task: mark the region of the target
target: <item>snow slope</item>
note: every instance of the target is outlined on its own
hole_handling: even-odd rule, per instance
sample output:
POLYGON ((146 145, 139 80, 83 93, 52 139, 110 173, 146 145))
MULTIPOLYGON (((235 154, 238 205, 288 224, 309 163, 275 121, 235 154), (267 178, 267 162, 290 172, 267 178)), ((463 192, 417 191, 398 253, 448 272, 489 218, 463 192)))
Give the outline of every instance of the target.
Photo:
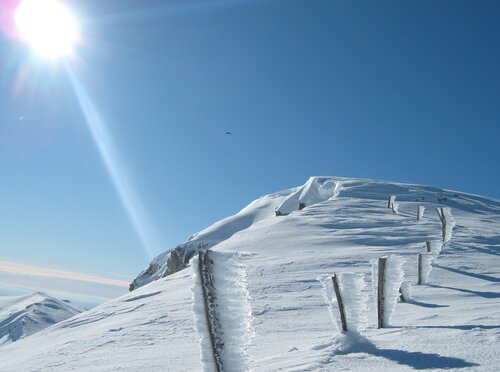
POLYGON ((83 311, 84 310, 64 301, 58 300, 43 293, 38 292, 31 295, 25 296, 8 296, 0 297, 0 346, 8 344, 24 338, 54 324, 67 319, 83 311))
MULTIPOLYGON (((344 370, 393 371, 455 369, 482 371, 498 371, 500 350, 500 202, 493 199, 424 186, 355 179, 319 177, 310 182, 310 195, 320 195, 300 210, 292 208, 287 215, 276 216, 276 209, 306 185, 258 199, 236 215, 223 220, 191 238, 191 242, 207 243, 216 251, 244 251, 248 290, 253 314, 253 339, 248 351, 254 371, 321 371, 344 370), (363 291, 370 299, 365 339, 345 341, 341 339, 323 298, 319 275, 352 272, 362 275, 367 283, 363 291), (413 283, 411 302, 397 304, 389 328, 377 329, 371 281, 371 260, 393 253, 404 258, 405 280, 413 283), (455 222, 450 242, 442 247, 426 285, 416 285, 417 254, 425 251, 425 242, 441 240, 441 226, 435 207, 449 207, 455 222), (396 195, 400 213, 396 214, 386 207, 389 195, 396 195), (427 207, 423 220, 415 221, 418 205, 427 207)), ((200 341, 193 316, 193 273, 190 267, 161 278, 166 272, 157 271, 168 255, 163 255, 154 271, 141 277, 144 285, 130 293, 39 332, 35 335, 1 348, 0 371, 61 371, 84 370, 113 371, 201 371, 200 341)), ((188 242, 188 251, 195 252, 199 247, 188 242)))

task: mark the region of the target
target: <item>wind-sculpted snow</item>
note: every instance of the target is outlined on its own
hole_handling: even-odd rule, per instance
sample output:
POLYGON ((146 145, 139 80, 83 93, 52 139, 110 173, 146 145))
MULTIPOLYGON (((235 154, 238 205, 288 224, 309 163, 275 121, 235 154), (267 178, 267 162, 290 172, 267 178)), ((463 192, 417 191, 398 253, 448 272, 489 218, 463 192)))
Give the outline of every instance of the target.
POLYGON ((453 228, 455 227, 456 223, 450 208, 443 208, 445 221, 446 221, 446 225, 444 243, 447 243, 451 241, 453 228))
MULTIPOLYGON (((404 277, 403 265, 406 260, 396 255, 389 255, 386 260, 384 288, 384 297, 383 310, 384 308, 383 317, 383 322, 385 326, 389 326, 391 319, 396 307, 396 305, 400 296, 400 290, 404 277)), ((378 260, 372 260, 372 283, 375 301, 377 301, 378 281, 378 260)), ((376 303, 374 307, 378 307, 376 303)))
POLYGON ((47 327, 78 314, 83 310, 69 303, 55 299, 45 294, 39 292, 29 296, 0 297, 0 346, 14 342, 31 335, 47 327))
POLYGON ((404 301, 410 301, 413 299, 412 294, 412 283, 409 281, 403 281, 401 285, 400 291, 402 296, 404 299, 404 301))
POLYGON ((425 284, 428 282, 430 274, 432 270, 432 264, 434 260, 436 257, 434 254, 430 253, 422 253, 421 259, 420 257, 421 263, 421 283, 419 284, 425 284))
MULTIPOLYGON (((363 275, 352 273, 343 273, 338 275, 338 278, 341 296, 346 315, 347 331, 360 334, 366 329, 367 323, 367 305, 368 297, 366 292, 364 292, 366 285, 363 275)), ((334 290, 331 276, 322 276, 318 278, 322 284, 323 289, 322 291, 325 301, 329 306, 330 315, 339 332, 342 332, 342 325, 340 317, 339 306, 334 290)))
MULTIPOLYGON (((275 208, 301 187, 260 198, 262 218, 241 230, 231 226, 232 217, 213 226, 238 232, 212 246, 212 252, 249 252, 245 259, 247 289, 251 298, 254 335, 248 353, 251 358, 250 367, 255 371, 398 371, 430 370, 497 371, 500 332, 500 201, 426 186, 400 184, 378 181, 330 177, 331 182, 341 182, 342 188, 338 196, 294 211, 286 216, 275 217, 275 208), (364 276, 370 286, 371 260, 397 254, 405 259, 405 280, 413 284, 410 302, 397 304, 391 319, 392 328, 378 329, 376 309, 369 287, 361 292, 370 295, 367 325, 362 337, 354 338, 337 332, 321 294, 321 284, 315 279, 323 274, 350 272, 364 276), (426 252, 426 242, 442 242, 441 223, 435 209, 439 207, 450 208, 456 223, 451 239, 444 247, 433 267, 429 285, 417 285, 417 254, 426 252), (399 204, 398 215, 386 207, 390 195, 395 195, 399 204), (421 205, 428 209, 423 219, 417 223, 417 209, 421 205)), ((0 371, 6 372, 35 371, 200 371, 201 352, 193 315, 192 274, 191 269, 176 272, 99 306, 0 349, 0 371)), ((213 241, 224 237, 211 228, 213 241)), ((201 233, 195 237, 203 244, 201 233)))
POLYGON ((288 215, 294 211, 303 209, 304 208, 327 200, 336 198, 339 194, 342 186, 340 181, 325 177, 311 177, 303 186, 299 188, 284 200, 280 206, 276 208, 275 215, 288 215))
POLYGON ((193 275, 193 312, 197 331, 200 336, 201 360, 204 371, 216 371, 215 365, 220 363, 222 371, 250 371, 250 358, 248 352, 253 331, 251 324, 252 320, 252 314, 249 295, 246 284, 246 271, 241 262, 241 257, 236 253, 230 253, 210 252, 210 272, 204 273, 211 276, 213 286, 210 290, 210 296, 208 300, 204 293, 203 282, 199 267, 200 262, 198 257, 193 258, 191 264, 193 275), (217 350, 215 352, 220 357, 220 361, 214 360, 214 346, 217 350))

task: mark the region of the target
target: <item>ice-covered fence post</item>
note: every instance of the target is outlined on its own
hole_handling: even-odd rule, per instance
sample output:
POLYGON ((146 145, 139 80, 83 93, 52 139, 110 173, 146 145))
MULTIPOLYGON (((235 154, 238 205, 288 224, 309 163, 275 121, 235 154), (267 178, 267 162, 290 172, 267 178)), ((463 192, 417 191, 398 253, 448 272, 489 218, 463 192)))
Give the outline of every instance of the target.
POLYGON ((385 292, 384 294, 385 284, 384 286, 385 280, 386 263, 387 259, 384 257, 378 259, 378 275, 377 298, 377 308, 378 328, 384 328, 384 314, 385 292))
POLYGON ((327 275, 323 275, 317 278, 322 284, 322 292, 325 302, 328 306, 330 316, 338 331, 347 336, 355 334, 359 335, 366 329, 367 311, 366 303, 368 298, 367 294, 363 291, 366 285, 363 275, 354 273, 347 272, 347 273, 336 274, 332 276, 327 275))
POLYGON ((421 221, 423 217, 425 209, 425 207, 423 206, 418 206, 417 211, 417 221, 421 221))
POLYGON ((392 195, 389 198, 387 208, 392 209, 396 198, 396 196, 392 195))
POLYGON ((418 276, 417 284, 419 285, 426 284, 428 280, 428 278, 432 269, 432 265, 433 259, 436 257, 431 253, 419 253, 418 256, 417 266, 418 276))
POLYGON ((418 255, 418 262, 417 266, 418 276, 417 284, 420 285, 422 284, 422 280, 423 262, 423 256, 420 252, 418 255))
POLYGON ((400 291, 404 276, 404 272, 402 268, 404 261, 401 257, 394 255, 386 257, 382 257, 377 260, 372 260, 372 283, 374 291, 374 296, 376 301, 378 328, 383 328, 387 326, 394 311, 397 302, 400 295, 400 291))
POLYGON ((437 207, 436 210, 441 222, 442 226, 442 241, 445 242, 446 240, 446 226, 447 222, 446 220, 445 211, 443 207, 437 207))
POLYGON ((344 305, 343 303, 338 281, 338 276, 335 274, 332 278, 333 286, 335 293, 337 301, 341 319, 342 330, 344 333, 347 332, 347 324, 344 305))
POLYGON ((209 334, 212 353, 216 371, 219 372, 223 371, 223 365, 221 355, 221 351, 224 346, 224 344, 220 338, 220 334, 219 331, 221 327, 220 322, 215 312, 211 310, 215 307, 216 295, 213 279, 212 267, 213 263, 209 255, 209 251, 205 250, 199 252, 198 260, 199 266, 199 272, 204 303, 205 316, 209 334))
POLYGON ((196 329, 200 337, 202 370, 206 372, 250 371, 250 359, 247 352, 253 332, 251 325, 252 319, 252 312, 246 282, 246 269, 240 261, 242 254, 233 252, 222 252, 201 250, 191 261, 193 276, 193 312, 196 329))
POLYGON ((426 241, 426 249, 427 253, 431 253, 432 251, 431 243, 430 241, 426 241))

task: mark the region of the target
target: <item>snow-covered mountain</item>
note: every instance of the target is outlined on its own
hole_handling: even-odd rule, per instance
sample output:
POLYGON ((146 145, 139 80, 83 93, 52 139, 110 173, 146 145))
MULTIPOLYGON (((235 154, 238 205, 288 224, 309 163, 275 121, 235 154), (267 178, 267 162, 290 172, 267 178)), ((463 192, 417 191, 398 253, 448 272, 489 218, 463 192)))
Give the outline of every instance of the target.
POLYGON ((0 346, 14 342, 36 333, 43 329, 61 321, 65 320, 83 311, 84 310, 67 302, 56 299, 40 292, 33 293, 35 294, 24 296, 6 296, 0 297, 0 346))
MULTIPOLYGON (((265 196, 255 201, 238 213, 217 223, 197 234, 171 252, 159 256, 134 282, 132 292, 57 324, 23 340, 1 347, 0 371, 61 370, 199 371, 201 366, 199 302, 193 306, 194 299, 202 297, 199 290, 191 290, 197 279, 197 267, 189 268, 189 260, 200 248, 210 248, 219 253, 240 252, 240 260, 246 271, 245 286, 248 297, 251 345, 245 352, 248 364, 254 371, 321 371, 344 370, 401 371, 420 369, 453 369, 497 371, 500 343, 500 201, 489 198, 425 186, 332 177, 313 177, 303 186, 265 196), (357 281, 364 280, 367 286, 359 286, 364 298, 368 298, 367 329, 362 332, 366 340, 348 346, 339 344, 337 327, 330 317, 319 276, 355 272, 357 281), (378 329, 372 289, 372 260, 389 254, 401 256, 406 281, 413 284, 412 301, 396 304, 389 328, 378 329), (427 284, 417 285, 417 255, 426 251, 427 241, 442 251, 434 258, 427 284), (443 245, 441 223, 436 208, 442 208, 449 219, 446 235, 450 240, 443 245), (426 207, 422 221, 416 220, 418 206, 426 207), (390 195, 396 196, 395 211, 387 207, 390 195)), ((230 270, 221 269, 215 285, 235 283, 230 270)))

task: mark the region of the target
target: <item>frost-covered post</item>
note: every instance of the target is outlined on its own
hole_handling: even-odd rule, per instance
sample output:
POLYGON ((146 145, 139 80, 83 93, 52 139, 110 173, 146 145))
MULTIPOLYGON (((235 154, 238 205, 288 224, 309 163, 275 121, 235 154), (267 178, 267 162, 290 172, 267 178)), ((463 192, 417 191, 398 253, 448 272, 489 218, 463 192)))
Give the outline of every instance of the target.
POLYGON ((324 275, 317 278, 322 284, 322 291, 325 302, 328 306, 330 315, 339 332, 348 337, 351 335, 359 335, 366 329, 367 310, 366 303, 368 298, 366 293, 363 293, 363 289, 367 286, 362 274, 348 273, 334 274, 332 277, 324 275))
POLYGON ((385 293, 385 280, 386 266, 387 258, 383 257, 378 259, 378 278, 377 305, 378 303, 377 310, 378 328, 384 328, 384 315, 385 293))
POLYGON ((419 285, 426 284, 428 280, 428 278, 432 269, 432 262, 435 256, 431 253, 421 253, 419 254, 418 255, 418 262, 417 266, 418 276, 417 284, 419 285))
POLYGON ((437 207, 436 210, 441 222, 442 226, 442 241, 445 242, 446 232, 446 218, 444 212, 444 208, 442 207, 437 207))
POLYGON ((397 196, 391 195, 389 198, 387 208, 391 209, 393 208, 396 197, 397 196))
POLYGON ((431 243, 430 241, 426 241, 426 249, 427 253, 431 253, 432 251, 431 243))
POLYGON ((338 276, 335 274, 332 278, 333 286, 335 293, 337 301, 340 314, 342 330, 343 333, 347 332, 347 324, 344 305, 343 303, 339 285, 338 280, 338 276))
POLYGON ((247 352, 253 332, 251 327, 252 315, 248 292, 246 286, 246 269, 240 262, 240 255, 232 252, 221 252, 202 250, 191 261, 191 266, 193 270, 194 283, 192 288, 193 298, 193 312, 195 323, 200 339, 202 370, 211 372, 238 371, 250 371, 250 360, 247 352))
POLYGON ((417 211, 417 221, 421 221, 423 217, 425 209, 425 207, 423 206, 418 206, 417 211))
POLYGON ((382 257, 377 260, 372 261, 372 283, 376 301, 378 328, 385 328, 389 323, 399 297, 404 274, 402 267, 404 260, 400 257, 393 255, 387 257, 382 257))
POLYGON ((208 330, 215 369, 218 372, 223 371, 223 366, 221 352, 224 345, 220 337, 220 330, 221 326, 220 321, 213 310, 216 305, 216 295, 214 283, 213 262, 209 255, 209 251, 205 250, 199 252, 198 260, 199 268, 199 273, 204 304, 206 323, 208 330))

